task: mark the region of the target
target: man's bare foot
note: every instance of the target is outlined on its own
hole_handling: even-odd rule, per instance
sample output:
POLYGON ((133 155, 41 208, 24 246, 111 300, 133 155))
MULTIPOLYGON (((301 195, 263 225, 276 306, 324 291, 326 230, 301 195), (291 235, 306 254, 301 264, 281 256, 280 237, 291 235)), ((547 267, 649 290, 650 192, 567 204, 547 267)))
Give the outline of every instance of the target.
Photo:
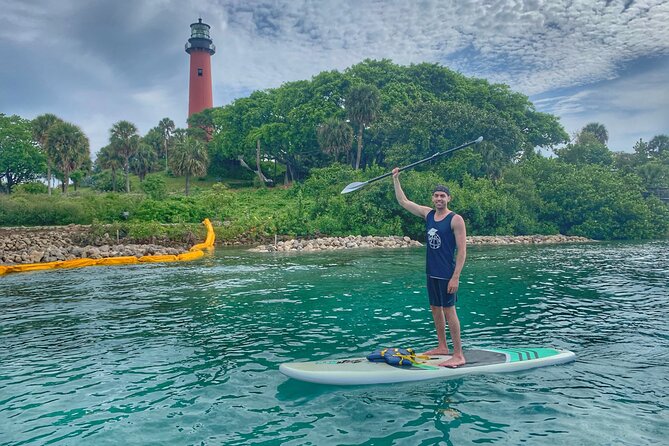
POLYGON ((431 350, 425 351, 427 352, 422 353, 422 355, 429 355, 427 356, 434 355, 449 355, 450 353, 448 347, 438 347, 431 350))
POLYGON ((456 368, 466 364, 466 361, 463 354, 454 354, 451 358, 437 365, 440 366, 450 368, 456 368))

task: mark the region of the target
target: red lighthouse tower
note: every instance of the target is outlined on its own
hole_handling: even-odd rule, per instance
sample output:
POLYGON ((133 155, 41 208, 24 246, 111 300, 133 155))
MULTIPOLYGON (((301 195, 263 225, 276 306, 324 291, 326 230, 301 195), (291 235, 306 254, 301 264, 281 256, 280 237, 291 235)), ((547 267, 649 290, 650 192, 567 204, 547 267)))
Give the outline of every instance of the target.
POLYGON ((190 25, 191 31, 191 36, 185 46, 185 50, 190 56, 189 106, 188 116, 195 114, 213 106, 212 91, 211 64, 211 57, 215 52, 215 47, 209 34, 210 26, 204 22, 199 17, 199 21, 190 25))

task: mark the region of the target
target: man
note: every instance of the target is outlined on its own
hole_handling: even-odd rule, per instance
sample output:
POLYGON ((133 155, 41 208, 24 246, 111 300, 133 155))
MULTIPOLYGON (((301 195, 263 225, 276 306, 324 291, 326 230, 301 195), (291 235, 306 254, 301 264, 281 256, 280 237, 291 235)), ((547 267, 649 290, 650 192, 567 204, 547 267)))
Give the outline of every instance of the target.
POLYGON ((427 257, 426 262, 428 295, 433 318, 438 338, 438 346, 424 353, 427 355, 449 355, 449 350, 447 345, 445 328, 447 322, 453 344, 453 353, 451 358, 438 365, 453 368, 464 365, 466 361, 462 349, 460 333, 460 324, 455 307, 460 276, 466 257, 466 230, 463 218, 448 209, 448 204, 451 199, 450 190, 445 186, 436 186, 433 191, 432 200, 435 209, 420 205, 408 200, 401 187, 399 179, 399 169, 395 168, 392 173, 396 198, 399 204, 409 212, 426 220, 427 242, 427 257))

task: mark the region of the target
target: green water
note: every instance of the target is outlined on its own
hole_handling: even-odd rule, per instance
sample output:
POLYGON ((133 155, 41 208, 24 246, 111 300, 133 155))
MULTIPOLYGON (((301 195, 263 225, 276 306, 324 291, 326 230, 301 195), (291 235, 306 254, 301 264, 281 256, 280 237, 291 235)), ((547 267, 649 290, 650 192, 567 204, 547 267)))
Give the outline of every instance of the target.
POLYGON ((289 380, 278 372, 280 362, 363 355, 381 346, 428 348, 436 341, 424 289, 422 249, 350 251, 315 254, 252 254, 239 250, 218 250, 213 257, 191 263, 93 268, 9 275, 0 278, 0 445, 96 445, 397 444, 402 445, 495 443, 499 444, 602 445, 666 444, 669 427, 669 241, 525 247, 472 247, 463 273, 459 305, 465 347, 553 347, 570 349, 579 356, 575 363, 510 374, 487 375, 395 385, 348 387, 321 386, 289 380))

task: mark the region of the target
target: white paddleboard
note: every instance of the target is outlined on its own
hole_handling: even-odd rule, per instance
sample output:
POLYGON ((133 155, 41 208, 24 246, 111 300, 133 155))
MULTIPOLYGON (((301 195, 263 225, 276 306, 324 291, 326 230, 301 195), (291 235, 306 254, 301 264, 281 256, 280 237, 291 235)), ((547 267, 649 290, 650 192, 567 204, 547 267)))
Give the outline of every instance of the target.
POLYGON ((384 362, 371 362, 364 357, 289 363, 281 364, 279 370, 288 377, 314 383, 340 385, 352 385, 394 383, 435 379, 446 379, 471 374, 511 372, 570 362, 575 360, 576 356, 572 351, 547 348, 528 348, 526 349, 480 349, 464 351, 467 364, 457 368, 438 367, 438 364, 447 360, 451 356, 431 356, 430 359, 418 360, 419 364, 408 367, 392 366, 384 362))

